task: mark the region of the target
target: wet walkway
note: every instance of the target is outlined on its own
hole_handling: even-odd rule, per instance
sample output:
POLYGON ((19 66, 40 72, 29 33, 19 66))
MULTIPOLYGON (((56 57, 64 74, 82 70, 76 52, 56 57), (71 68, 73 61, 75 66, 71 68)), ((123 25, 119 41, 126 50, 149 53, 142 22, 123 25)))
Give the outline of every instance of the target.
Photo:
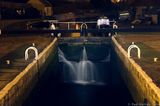
MULTIPOLYGON (((25 68, 26 68, 27 65, 32 62, 32 61, 31 57, 28 61, 25 61, 24 56, 25 51, 28 47, 32 46, 32 43, 35 43, 35 47, 38 49, 39 53, 52 41, 52 38, 50 38, 39 36, 34 36, 30 37, 24 36, 26 37, 1 37, 0 40, 0 90, 2 89, 11 81, 25 68)), ((33 59, 33 54, 31 51, 31 56, 33 59)))
POLYGON ((118 41, 127 52, 127 49, 132 42, 136 42, 135 43, 141 50, 141 59, 138 59, 136 54, 137 52, 133 50, 132 54, 131 55, 132 57, 142 68, 158 87, 160 87, 160 70, 159 72, 160 66, 160 33, 147 33, 143 32, 145 33, 138 33, 123 33, 116 37, 116 38, 118 41), (157 58, 157 62, 154 62, 154 58, 157 58))

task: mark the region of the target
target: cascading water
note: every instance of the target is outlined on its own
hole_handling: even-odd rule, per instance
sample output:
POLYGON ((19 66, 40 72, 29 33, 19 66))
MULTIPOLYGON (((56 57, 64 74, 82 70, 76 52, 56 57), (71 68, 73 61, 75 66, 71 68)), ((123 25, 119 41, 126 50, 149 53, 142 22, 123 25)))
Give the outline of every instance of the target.
POLYGON ((97 70, 95 64, 88 60, 86 49, 84 46, 83 48, 80 61, 79 62, 71 61, 67 60, 64 54, 60 48, 58 48, 59 60, 59 62, 63 62, 64 66, 63 72, 64 70, 65 72, 63 73, 66 73, 66 71, 69 72, 70 81, 72 81, 78 83, 92 83, 97 81, 96 72, 97 70))
MULTIPOLYGON (((58 52, 59 62, 63 62, 66 67, 67 67, 69 72, 68 71, 70 78, 70 79, 74 80, 75 78, 76 73, 75 70, 76 72, 74 65, 72 61, 68 61, 65 56, 63 52, 62 52, 60 48, 58 48, 58 52)), ((65 75, 65 72, 64 73, 65 75)))
POLYGON ((93 82, 97 79, 95 78, 96 72, 96 68, 94 64, 90 61, 88 60, 87 55, 86 49, 87 48, 83 47, 82 57, 79 63, 78 64, 77 69, 78 71, 77 76, 77 80, 82 82, 86 81, 85 82, 87 81, 88 82, 93 82))

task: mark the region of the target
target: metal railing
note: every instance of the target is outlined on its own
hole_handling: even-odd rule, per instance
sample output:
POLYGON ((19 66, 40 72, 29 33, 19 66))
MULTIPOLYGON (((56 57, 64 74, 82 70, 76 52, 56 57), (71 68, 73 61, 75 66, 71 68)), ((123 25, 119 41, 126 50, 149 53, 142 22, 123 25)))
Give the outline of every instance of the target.
MULTIPOLYGON (((85 23, 87 25, 87 29, 85 29, 85 32, 88 33, 107 33, 105 32, 115 33, 115 34, 119 32, 159 32, 160 30, 160 26, 154 27, 156 26, 152 27, 153 26, 147 27, 133 27, 135 28, 129 27, 120 27, 116 26, 115 28, 114 22, 115 24, 115 20, 111 21, 110 22, 111 27, 103 29, 98 29, 97 26, 97 21, 90 21, 84 22, 80 21, 76 22, 77 21, 65 22, 61 22, 53 20, 43 20, 43 22, 49 22, 54 24, 56 28, 55 30, 49 29, 50 28, 43 30, 45 29, 19 29, 13 30, 15 29, 11 30, 13 29, 6 30, 8 29, 1 30, 1 34, 21 34, 28 33, 28 34, 33 33, 54 33, 55 35, 59 33, 82 33, 80 26, 85 23), (65 23, 66 27, 64 29, 62 28, 58 28, 59 24, 60 25, 63 24, 62 27, 65 23), (94 27, 91 27, 90 24, 93 24, 94 27), (78 24, 78 28, 76 28, 76 24, 78 24), (74 25, 74 27, 73 28, 70 26, 74 25), (114 28, 113 26, 114 25, 114 28)), ((17 35, 13 35, 15 36, 17 35)))
MULTIPOLYGON (((67 22, 66 20, 66 22, 62 22, 53 20, 46 20, 43 22, 48 22, 52 23, 56 26, 57 25, 64 24, 62 25, 67 25, 67 29, 69 30, 72 29, 76 29, 76 26, 75 28, 71 28, 72 25, 76 25, 77 24, 81 26, 83 24, 85 24, 87 27, 88 29, 89 27, 88 28, 89 24, 95 24, 95 27, 97 25, 97 21, 71 21, 67 22)), ((110 22, 110 23, 114 23, 117 22, 113 20, 111 21, 110 22)), ((80 26, 80 28, 81 28, 81 27, 80 26)))

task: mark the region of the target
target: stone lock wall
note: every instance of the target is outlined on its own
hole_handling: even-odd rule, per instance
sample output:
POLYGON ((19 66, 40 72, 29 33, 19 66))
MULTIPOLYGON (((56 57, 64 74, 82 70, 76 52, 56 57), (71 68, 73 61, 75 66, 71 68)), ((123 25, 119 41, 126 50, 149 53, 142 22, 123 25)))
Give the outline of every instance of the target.
POLYGON ((146 74, 144 70, 142 70, 141 66, 138 65, 132 58, 128 58, 127 53, 122 47, 116 40, 113 36, 112 38, 112 41, 113 47, 120 60, 121 63, 124 70, 121 71, 122 76, 128 88, 131 93, 132 96, 136 103, 136 104, 140 105, 146 103, 146 102, 151 106, 160 105, 160 89, 155 85, 150 77, 146 74))
POLYGON ((18 75, 9 83, 0 91, 0 106, 20 106, 26 98, 30 92, 34 87, 41 75, 44 73, 45 69, 49 63, 50 61, 53 57, 53 53, 57 45, 57 38, 56 38, 39 54, 38 59, 39 60, 33 60, 33 62, 31 63, 18 75))

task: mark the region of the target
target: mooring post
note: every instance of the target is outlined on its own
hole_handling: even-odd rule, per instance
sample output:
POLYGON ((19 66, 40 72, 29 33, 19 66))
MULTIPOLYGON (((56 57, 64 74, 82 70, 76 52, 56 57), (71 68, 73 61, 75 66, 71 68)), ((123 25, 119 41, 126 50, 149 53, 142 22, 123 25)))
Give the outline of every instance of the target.
MULTIPOLYGON (((52 23, 51 22, 50 29, 51 30, 56 30, 56 28, 54 24, 52 23)), ((52 31, 51 36, 54 36, 54 33, 52 31)))
POLYGON ((158 58, 156 56, 154 59, 154 62, 157 62, 158 58))
POLYGON ((138 52, 137 54, 139 59, 141 58, 141 52, 140 48, 136 45, 135 45, 133 41, 132 43, 128 48, 128 58, 132 57, 129 55, 132 53, 130 53, 133 48, 136 48, 138 52))

